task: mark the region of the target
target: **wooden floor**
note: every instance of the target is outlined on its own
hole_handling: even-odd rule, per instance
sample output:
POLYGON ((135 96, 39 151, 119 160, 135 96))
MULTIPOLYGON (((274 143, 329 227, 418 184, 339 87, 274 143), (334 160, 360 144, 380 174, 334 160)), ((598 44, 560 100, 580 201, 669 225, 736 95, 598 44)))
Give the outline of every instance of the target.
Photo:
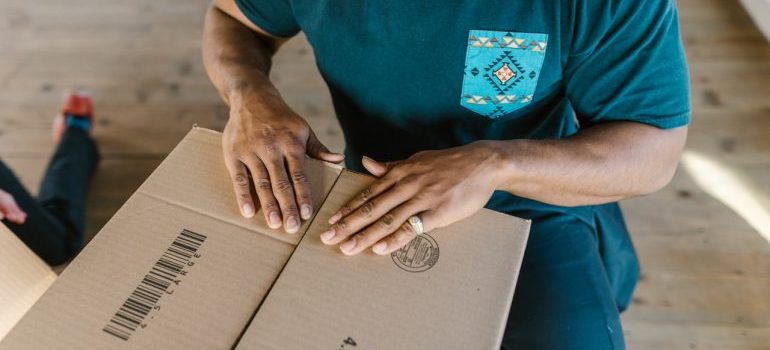
MULTIPOLYGON (((207 0, 99 0, 44 1, 3 0, 0 4, 0 155, 34 191, 53 147, 50 141, 50 121, 59 104, 61 90, 78 84, 94 90, 98 119, 95 132, 104 156, 89 197, 88 233, 95 233, 194 124, 221 130, 228 114, 203 72, 199 49, 202 16, 207 0)), ((682 169, 669 187, 655 195, 622 203, 642 261, 643 275, 631 308, 623 317, 629 349, 770 349, 770 245, 743 218, 709 195, 682 169)), ((700 152, 742 176, 768 204, 770 192, 770 47, 735 0, 680 0, 680 14, 692 75, 694 117, 687 151, 700 152)), ((303 38, 292 40, 279 54, 273 77, 291 105, 308 119, 321 138, 335 150, 342 150, 341 132, 334 118, 327 92, 315 69, 311 51, 303 38)))

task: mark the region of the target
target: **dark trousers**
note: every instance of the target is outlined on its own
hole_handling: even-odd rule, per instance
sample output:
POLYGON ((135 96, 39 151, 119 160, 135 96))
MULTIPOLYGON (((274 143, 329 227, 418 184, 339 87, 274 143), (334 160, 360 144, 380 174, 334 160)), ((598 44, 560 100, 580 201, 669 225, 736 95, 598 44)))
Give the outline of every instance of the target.
POLYGON ((89 135, 84 131, 75 127, 70 127, 65 132, 49 164, 39 190, 38 199, 32 197, 9 168, 0 161, 0 188, 12 195, 21 209, 27 213, 26 222, 20 225, 3 220, 4 224, 22 240, 25 244, 50 265, 57 265, 65 262, 76 254, 82 246, 85 221, 85 199, 89 182, 96 168, 99 158, 97 147, 89 135))
POLYGON ((616 203, 593 207, 597 218, 592 223, 569 215, 533 215, 531 230, 504 337, 502 350, 524 349, 555 350, 623 350, 625 346, 619 312, 628 306, 639 275, 639 265, 619 208, 616 203))

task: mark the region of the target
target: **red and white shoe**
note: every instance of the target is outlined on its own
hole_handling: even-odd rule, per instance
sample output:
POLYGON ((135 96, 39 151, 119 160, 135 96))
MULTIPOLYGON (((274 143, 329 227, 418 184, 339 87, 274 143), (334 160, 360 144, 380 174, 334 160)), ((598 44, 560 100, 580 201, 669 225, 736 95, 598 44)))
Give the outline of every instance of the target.
POLYGON ((61 112, 54 117, 52 131, 52 138, 55 143, 59 142, 67 127, 69 118, 82 118, 87 119, 88 124, 93 128, 93 105, 90 92, 84 89, 78 88, 65 94, 61 112))

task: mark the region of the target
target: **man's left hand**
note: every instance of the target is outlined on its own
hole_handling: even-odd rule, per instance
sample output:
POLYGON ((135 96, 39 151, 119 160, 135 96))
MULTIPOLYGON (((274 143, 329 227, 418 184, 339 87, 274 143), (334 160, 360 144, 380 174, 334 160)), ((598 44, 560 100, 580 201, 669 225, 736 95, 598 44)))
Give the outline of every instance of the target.
POLYGON ((328 245, 339 244, 342 252, 347 255, 356 255, 371 246, 374 253, 382 255, 388 254, 406 245, 416 234, 406 221, 414 214, 421 219, 424 232, 448 225, 474 214, 487 203, 501 179, 501 153, 496 149, 499 145, 493 141, 479 141, 464 146, 442 150, 418 152, 406 160, 381 163, 364 156, 363 165, 368 171, 379 178, 329 219, 330 229, 321 234, 322 241, 328 245))

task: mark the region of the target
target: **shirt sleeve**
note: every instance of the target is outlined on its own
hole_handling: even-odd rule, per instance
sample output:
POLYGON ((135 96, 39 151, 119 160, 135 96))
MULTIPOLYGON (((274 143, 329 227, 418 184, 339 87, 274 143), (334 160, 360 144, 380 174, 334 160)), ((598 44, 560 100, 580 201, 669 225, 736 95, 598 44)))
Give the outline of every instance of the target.
POLYGON ((565 90, 582 128, 607 121, 634 121, 665 129, 687 125, 690 119, 689 80, 686 59, 681 41, 675 0, 643 0, 635 1, 613 0, 574 0, 573 5, 574 30, 571 40, 570 53, 564 68, 565 90))
POLYGON ((301 30, 296 20, 289 0, 236 0, 236 4, 247 18, 255 25, 269 34, 278 37, 291 37, 295 35, 301 30))

